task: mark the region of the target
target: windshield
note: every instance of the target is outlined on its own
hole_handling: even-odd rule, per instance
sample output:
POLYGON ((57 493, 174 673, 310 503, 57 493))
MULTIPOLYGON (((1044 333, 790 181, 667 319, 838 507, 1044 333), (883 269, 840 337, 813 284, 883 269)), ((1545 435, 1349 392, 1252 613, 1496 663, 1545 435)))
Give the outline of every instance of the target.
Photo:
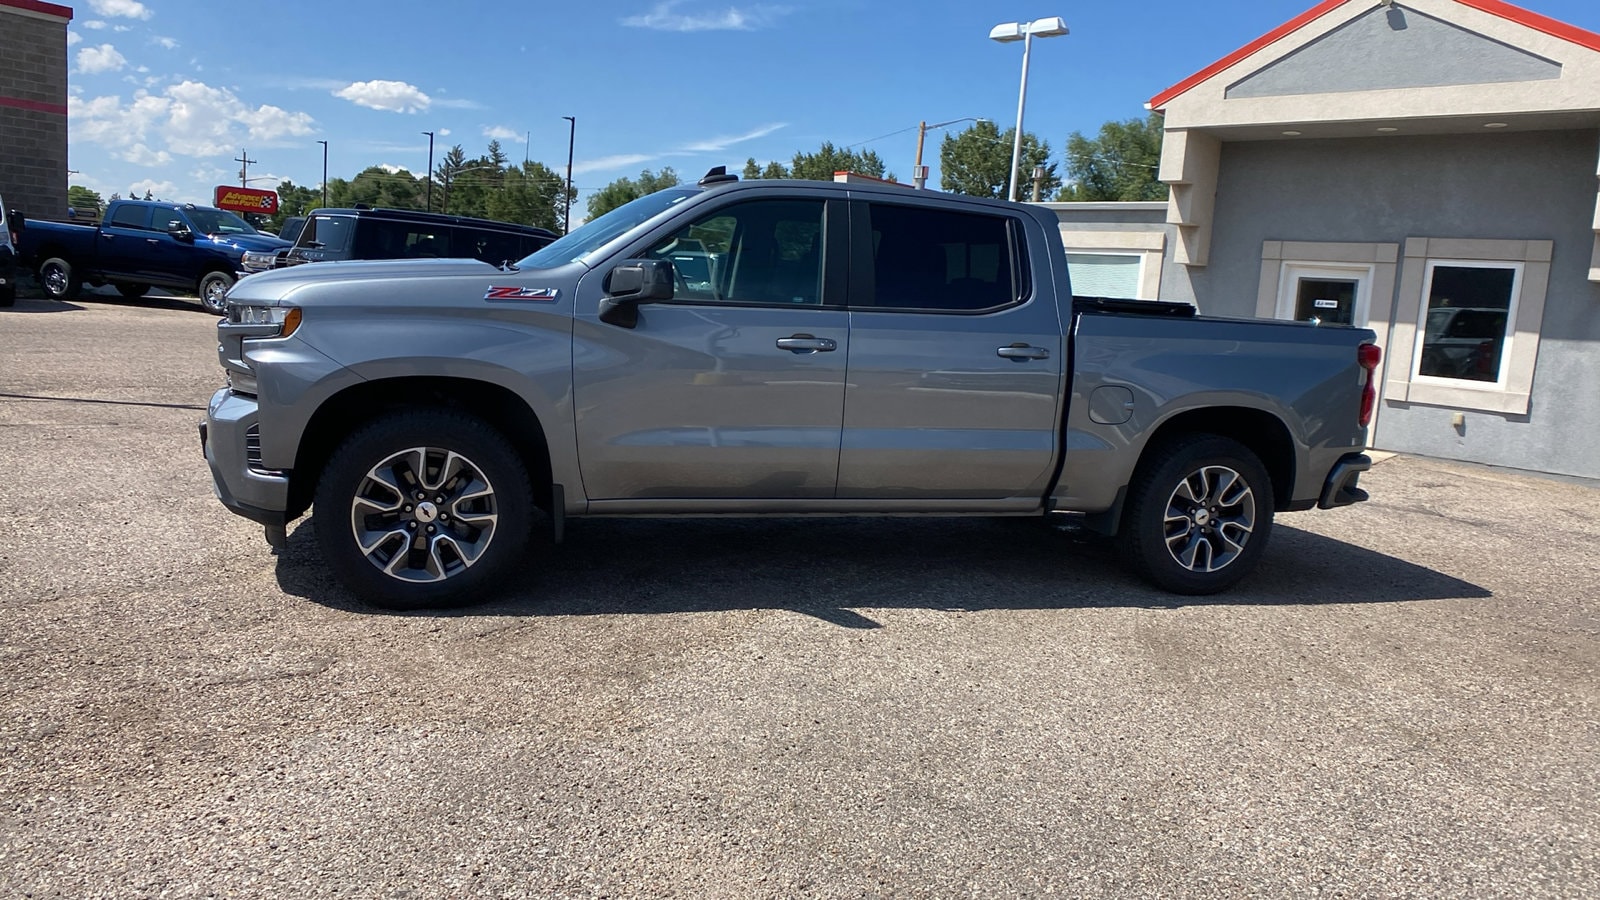
POLYGON ((516 264, 518 268, 547 269, 578 260, 619 236, 698 192, 696 188, 672 188, 641 197, 585 223, 576 230, 522 259, 516 264))
POLYGON ((195 231, 209 235, 258 234, 257 230, 239 216, 223 210, 207 208, 185 209, 195 231))
POLYGON ((307 248, 325 250, 331 253, 342 253, 349 250, 356 217, 345 215, 316 215, 307 218, 301 229, 296 241, 295 249, 307 248))

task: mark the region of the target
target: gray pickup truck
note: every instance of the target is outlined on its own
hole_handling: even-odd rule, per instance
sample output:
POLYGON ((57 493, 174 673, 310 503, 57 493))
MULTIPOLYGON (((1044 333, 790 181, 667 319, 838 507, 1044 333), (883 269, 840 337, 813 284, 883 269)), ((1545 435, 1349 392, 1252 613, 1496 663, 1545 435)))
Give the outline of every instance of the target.
POLYGON ((1191 595, 1229 588, 1257 565, 1277 511, 1335 507, 1366 499, 1358 484, 1379 356, 1372 331, 1298 323, 1197 318, 1189 305, 1073 298, 1054 214, 1036 207, 882 186, 791 181, 743 182, 715 170, 698 184, 651 194, 600 217, 509 267, 468 260, 342 263, 261 273, 236 284, 218 329, 227 385, 213 396, 200 435, 219 499, 234 512, 264 524, 268 541, 282 550, 288 524, 315 505, 314 530, 329 568, 359 597, 388 608, 418 608, 476 601, 523 564, 536 524, 560 536, 566 517, 696 515, 1078 515, 1083 527, 1112 536, 1132 568, 1160 588, 1191 595))

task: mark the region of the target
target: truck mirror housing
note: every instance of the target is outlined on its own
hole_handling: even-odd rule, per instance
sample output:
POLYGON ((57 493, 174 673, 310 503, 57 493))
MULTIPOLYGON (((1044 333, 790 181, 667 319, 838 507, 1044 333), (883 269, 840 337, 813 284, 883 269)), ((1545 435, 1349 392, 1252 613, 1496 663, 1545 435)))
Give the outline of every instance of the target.
POLYGON ((171 236, 179 241, 192 242, 194 238, 193 232, 182 220, 176 219, 168 221, 166 229, 171 236))
POLYGON ((636 328, 639 304, 671 300, 674 295, 675 272, 672 262, 665 260, 629 259, 616 266, 608 273, 605 284, 606 297, 601 302, 599 313, 601 321, 624 328, 636 328))

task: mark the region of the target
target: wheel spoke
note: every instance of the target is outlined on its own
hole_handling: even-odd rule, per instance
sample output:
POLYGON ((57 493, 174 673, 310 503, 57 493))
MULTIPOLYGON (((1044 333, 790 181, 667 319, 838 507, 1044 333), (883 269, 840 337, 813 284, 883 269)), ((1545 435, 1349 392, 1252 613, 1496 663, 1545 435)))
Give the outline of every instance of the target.
POLYGON ((442 581, 465 571, 483 557, 494 535, 499 518, 493 487, 471 459, 450 449, 422 446, 398 450, 371 467, 350 502, 352 532, 358 548, 376 568, 399 581, 417 583, 442 581))
POLYGON ((1254 494, 1248 480, 1236 470, 1224 465, 1206 465, 1195 468, 1176 483, 1163 516, 1163 527, 1168 551, 1177 563, 1192 572, 1209 573, 1225 568, 1240 556, 1253 533, 1256 515, 1254 494))

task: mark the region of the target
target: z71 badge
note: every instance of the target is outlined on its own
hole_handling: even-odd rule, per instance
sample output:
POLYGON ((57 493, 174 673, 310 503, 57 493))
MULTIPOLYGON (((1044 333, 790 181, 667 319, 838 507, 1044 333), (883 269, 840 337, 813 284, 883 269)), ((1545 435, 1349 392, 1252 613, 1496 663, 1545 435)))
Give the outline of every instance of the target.
POLYGON ((541 288, 506 286, 492 286, 487 289, 484 299, 489 300, 525 300, 530 301, 553 302, 558 298, 558 290, 553 288, 541 288))

